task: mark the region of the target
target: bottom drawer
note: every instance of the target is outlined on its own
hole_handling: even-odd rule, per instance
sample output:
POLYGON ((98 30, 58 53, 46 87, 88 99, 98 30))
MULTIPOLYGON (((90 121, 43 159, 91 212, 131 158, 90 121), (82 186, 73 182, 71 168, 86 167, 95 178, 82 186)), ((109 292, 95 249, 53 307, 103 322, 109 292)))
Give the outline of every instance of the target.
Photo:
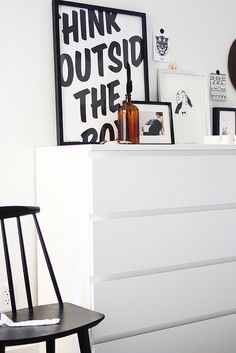
POLYGON ((161 331, 127 338, 96 345, 93 350, 93 353, 235 353, 236 343, 235 327, 236 323, 236 315, 233 315, 225 317, 188 325, 161 331))
POLYGON ((94 309, 105 314, 106 319, 94 329, 96 339, 107 337, 113 335, 136 331, 180 320, 184 320, 192 318, 236 308, 236 285, 234 280, 236 271, 236 262, 219 265, 210 266, 186 270, 163 273, 103 282, 94 284, 94 309))

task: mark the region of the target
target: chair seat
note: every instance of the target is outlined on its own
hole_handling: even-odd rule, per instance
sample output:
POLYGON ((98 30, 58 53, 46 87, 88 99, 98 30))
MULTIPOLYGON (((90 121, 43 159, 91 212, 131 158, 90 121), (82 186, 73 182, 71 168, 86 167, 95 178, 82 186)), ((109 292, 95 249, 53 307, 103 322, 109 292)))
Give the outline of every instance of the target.
POLYGON ((59 304, 53 304, 38 306, 34 307, 34 312, 29 312, 28 308, 26 309, 19 309, 15 318, 11 312, 5 313, 11 320, 15 322, 31 320, 38 320, 60 318, 60 323, 53 325, 18 327, 9 327, 6 325, 0 326, 0 339, 1 345, 10 346, 33 343, 40 342, 47 340, 52 340, 85 330, 95 326, 105 318, 103 314, 68 303, 64 303, 63 307, 60 307, 59 304))

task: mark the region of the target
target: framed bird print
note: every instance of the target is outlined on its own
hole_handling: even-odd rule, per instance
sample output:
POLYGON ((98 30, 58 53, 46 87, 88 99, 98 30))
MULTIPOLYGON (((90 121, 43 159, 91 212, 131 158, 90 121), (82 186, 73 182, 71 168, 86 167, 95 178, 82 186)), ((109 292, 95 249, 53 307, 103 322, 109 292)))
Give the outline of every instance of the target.
POLYGON ((210 134, 210 119, 209 102, 206 76, 203 74, 184 72, 173 70, 158 70, 158 96, 159 101, 171 102, 172 103, 175 143, 203 143, 204 136, 210 134))

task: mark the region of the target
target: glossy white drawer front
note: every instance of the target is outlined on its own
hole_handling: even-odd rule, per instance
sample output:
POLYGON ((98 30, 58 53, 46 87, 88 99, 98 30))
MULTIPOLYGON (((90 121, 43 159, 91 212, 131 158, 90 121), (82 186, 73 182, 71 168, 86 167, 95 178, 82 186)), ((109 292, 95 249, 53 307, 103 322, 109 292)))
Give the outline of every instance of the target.
POLYGON ((103 282, 94 285, 94 308, 106 315, 106 319, 95 329, 96 337, 108 336, 114 334, 127 332, 161 324, 203 315, 233 308, 236 308, 236 288, 234 284, 235 280, 236 267, 236 263, 226 264, 160 274, 103 282))
POLYGON ((235 329, 236 323, 236 315, 202 322, 176 328, 136 336, 96 345, 94 348, 95 353, 176 353, 235 353, 236 341, 235 329))
POLYGON ((232 225, 236 219, 236 210, 221 210, 219 211, 197 212, 193 213, 160 215, 145 217, 136 217, 115 219, 111 219, 93 222, 93 252, 94 276, 103 276, 133 271, 137 271, 165 266, 171 266, 202 261, 210 261, 216 259, 236 256, 236 233, 232 231, 232 225))
POLYGON ((234 187, 236 178, 236 157, 232 155, 221 156, 217 155, 163 155, 155 156, 139 152, 134 155, 126 154, 120 154, 102 158, 92 158, 91 163, 91 171, 93 199, 91 205, 91 214, 144 210, 202 205, 220 203, 236 202, 236 188, 234 187), (225 172, 227 169, 227 180, 225 172))

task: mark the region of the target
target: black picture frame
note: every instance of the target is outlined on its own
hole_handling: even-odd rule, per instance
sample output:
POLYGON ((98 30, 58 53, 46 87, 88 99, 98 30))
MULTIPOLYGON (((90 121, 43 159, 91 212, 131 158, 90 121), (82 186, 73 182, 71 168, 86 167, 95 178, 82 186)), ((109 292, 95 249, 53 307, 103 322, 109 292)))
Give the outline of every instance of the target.
POLYGON ((131 101, 139 110, 139 128, 140 132, 139 137, 139 144, 175 144, 174 131, 172 110, 172 106, 171 102, 147 101, 131 101), (156 118, 162 123, 155 124, 156 118))
POLYGON ((115 140, 117 136, 117 111, 125 96, 126 91, 127 63, 131 65, 131 78, 133 82, 132 98, 139 100, 149 100, 148 58, 147 49, 146 14, 132 11, 60 0, 52 0, 54 51, 55 75, 56 107, 57 145, 63 145, 93 143, 98 143, 104 140, 115 140))
POLYGON ((235 135, 236 133, 236 108, 220 107, 214 107, 213 110, 213 135, 235 135))

